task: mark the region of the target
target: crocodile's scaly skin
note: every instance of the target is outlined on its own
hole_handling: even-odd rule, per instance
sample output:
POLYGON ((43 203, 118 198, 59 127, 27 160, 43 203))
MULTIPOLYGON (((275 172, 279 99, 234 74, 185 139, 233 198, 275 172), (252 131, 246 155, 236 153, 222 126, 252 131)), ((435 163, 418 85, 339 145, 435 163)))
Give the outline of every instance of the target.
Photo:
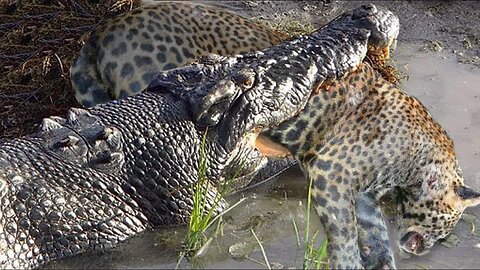
MULTIPOLYGON (((207 176, 210 186, 207 200, 211 207, 216 191, 215 186, 224 182, 242 163, 244 176, 256 173, 266 160, 250 143, 253 136, 261 129, 274 127, 300 111, 318 86, 327 80, 334 81, 357 68, 365 56, 369 46, 386 45, 399 32, 395 17, 389 12, 377 11, 374 6, 364 6, 340 17, 310 35, 286 42, 259 52, 231 57, 207 57, 196 64, 157 74, 145 93, 97 106, 89 110, 73 109, 66 119, 55 117, 45 119, 39 132, 29 136, 0 143, 0 267, 35 267, 49 261, 95 249, 105 249, 149 227, 184 223, 188 218, 192 205, 192 184, 197 180, 200 143, 206 131, 206 159, 209 165, 207 176)), ((220 211, 226 206, 222 200, 216 210, 220 211)))

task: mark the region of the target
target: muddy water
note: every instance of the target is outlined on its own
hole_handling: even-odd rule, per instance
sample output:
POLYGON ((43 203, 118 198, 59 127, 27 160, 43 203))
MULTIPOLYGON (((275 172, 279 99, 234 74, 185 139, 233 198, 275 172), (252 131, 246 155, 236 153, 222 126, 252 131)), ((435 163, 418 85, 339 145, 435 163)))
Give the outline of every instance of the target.
MULTIPOLYGON (((265 268, 264 259, 258 244, 252 235, 252 229, 263 243, 266 255, 272 267, 301 267, 303 256, 303 239, 305 228, 306 212, 305 208, 306 184, 298 168, 293 168, 285 173, 276 181, 230 199, 234 201, 243 196, 247 198, 240 206, 225 215, 221 226, 210 232, 215 237, 199 260, 194 264, 183 260, 178 266, 182 268, 265 268), (293 221, 299 230, 298 238, 294 228, 293 221)), ((447 131, 456 143, 456 149, 467 182, 470 186, 480 189, 480 171, 479 167, 480 143, 480 81, 479 70, 472 70, 471 66, 459 64, 453 54, 442 52, 429 52, 421 51, 418 45, 399 44, 395 57, 396 64, 400 70, 409 75, 400 86, 408 93, 420 99, 427 107, 433 116, 447 131)), ((174 268, 177 262, 177 254, 185 233, 185 227, 178 227, 173 229, 149 231, 131 240, 110 252, 79 256, 65 261, 52 264, 47 267, 62 268, 174 268)), ((398 268, 480 268, 480 247, 480 237, 471 233, 471 224, 461 220, 454 231, 459 240, 455 247, 448 248, 437 244, 430 253, 422 257, 400 258, 395 246, 398 268)), ((314 212, 312 212, 311 232, 318 230, 320 226, 314 212)), ((480 208, 468 211, 480 217, 480 208)), ((388 224, 396 223, 393 218, 388 218, 388 224)), ((321 242, 321 235, 316 243, 321 242)))

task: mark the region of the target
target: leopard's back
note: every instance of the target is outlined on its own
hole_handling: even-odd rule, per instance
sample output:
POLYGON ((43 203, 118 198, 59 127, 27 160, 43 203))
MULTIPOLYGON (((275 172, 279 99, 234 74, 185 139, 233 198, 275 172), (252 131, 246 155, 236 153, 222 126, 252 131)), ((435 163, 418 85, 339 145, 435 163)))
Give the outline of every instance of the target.
POLYGON ((230 11, 215 7, 205 5, 179 2, 160 2, 135 9, 113 18, 107 20, 98 26, 91 34, 88 41, 81 50, 78 58, 71 68, 71 80, 78 102, 87 107, 132 95, 141 91, 146 87, 151 79, 157 72, 185 65, 192 62, 201 57, 212 53, 225 56, 261 50, 279 43, 287 38, 285 34, 254 22, 230 11))

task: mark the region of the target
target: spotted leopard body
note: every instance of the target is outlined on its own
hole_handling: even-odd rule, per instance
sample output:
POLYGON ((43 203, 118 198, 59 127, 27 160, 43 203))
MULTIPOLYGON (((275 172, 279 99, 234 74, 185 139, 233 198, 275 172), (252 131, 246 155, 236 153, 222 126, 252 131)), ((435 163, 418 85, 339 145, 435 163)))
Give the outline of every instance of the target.
POLYGON ((289 149, 300 163, 304 172, 313 183, 312 189, 317 212, 325 227, 329 243, 329 250, 332 268, 396 267, 389 247, 378 243, 385 243, 388 238, 380 209, 376 203, 384 194, 392 192, 397 196, 398 212, 398 240, 401 250, 418 255, 426 253, 438 239, 444 238, 454 227, 465 208, 479 203, 479 194, 466 187, 455 155, 453 142, 439 124, 434 121, 426 109, 420 102, 385 80, 365 62, 356 70, 343 79, 317 89, 317 94, 312 97, 302 113, 283 123, 268 134, 275 141, 289 149), (371 234, 365 239, 365 233, 371 234))
POLYGON ((71 79, 77 101, 85 107, 89 107, 112 100, 126 97, 142 91, 159 71, 170 69, 185 65, 211 53, 225 56, 260 50, 279 43, 287 38, 285 34, 254 22, 235 13, 216 7, 185 2, 159 2, 137 8, 121 15, 107 20, 98 26, 90 35, 88 40, 81 50, 78 58, 71 67, 71 79))

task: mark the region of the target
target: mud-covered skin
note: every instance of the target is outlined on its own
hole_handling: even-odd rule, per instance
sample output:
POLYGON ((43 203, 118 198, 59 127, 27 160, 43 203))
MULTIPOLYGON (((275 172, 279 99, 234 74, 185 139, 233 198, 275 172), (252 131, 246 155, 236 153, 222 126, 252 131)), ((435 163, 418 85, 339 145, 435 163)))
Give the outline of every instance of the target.
POLYGON ((200 57, 211 53, 227 56, 243 53, 257 51, 279 43, 287 38, 287 35, 256 23, 230 11, 215 7, 205 5, 183 2, 158 2, 153 4, 146 5, 105 21, 93 31, 70 70, 72 85, 75 91, 77 101, 85 107, 89 107, 112 100, 132 95, 141 91, 146 87, 154 75, 160 71, 179 67, 192 62, 200 57))
MULTIPOLYGON (((480 202, 478 193, 466 187, 455 155, 453 142, 439 124, 435 122, 422 104, 382 78, 378 73, 365 63, 344 79, 333 82, 330 86, 317 89, 318 93, 298 116, 282 124, 268 136, 288 148, 296 157, 305 173, 314 183, 312 192, 321 221, 325 226, 329 242, 329 256, 333 268, 362 268, 362 245, 358 245, 362 232, 357 229, 357 224, 362 224, 355 211, 355 196, 360 192, 367 192, 377 200, 388 192, 396 192, 398 207, 398 239, 400 248, 407 252, 419 255, 426 253, 438 239, 444 238, 452 229, 466 207, 475 205, 480 202)), ((386 258, 374 258, 373 265, 377 259, 386 267, 395 267, 391 252, 380 251, 386 258)), ((378 219, 379 208, 373 205, 368 211, 378 219)), ((378 234, 386 234, 386 230, 380 229, 378 234)), ((374 241, 372 236, 363 239, 374 241)), ((388 239, 387 235, 378 238, 388 239)))
MULTIPOLYGON (((241 164, 245 166, 242 175, 251 178, 265 162, 265 157, 252 147, 252 137, 262 129, 272 128, 297 113, 305 106, 315 87, 327 80, 336 80, 357 67, 365 57, 368 46, 389 41, 376 38, 381 31, 389 37, 387 14, 373 12, 374 7, 362 7, 337 19, 310 35, 286 42, 260 52, 232 57, 211 57, 203 59, 199 63, 157 74, 145 93, 99 105, 89 110, 73 109, 66 119, 54 117, 45 120, 40 131, 30 136, 1 142, 0 147, 0 267, 35 267, 49 261, 97 249, 106 249, 146 228, 183 223, 188 219, 192 205, 192 188, 198 172, 200 142, 207 128, 206 142, 207 176, 210 184, 207 200, 211 206, 216 190, 241 164), (368 23, 374 19, 383 23, 368 23)), ((221 201, 216 211, 224 210, 225 202, 221 201)))

